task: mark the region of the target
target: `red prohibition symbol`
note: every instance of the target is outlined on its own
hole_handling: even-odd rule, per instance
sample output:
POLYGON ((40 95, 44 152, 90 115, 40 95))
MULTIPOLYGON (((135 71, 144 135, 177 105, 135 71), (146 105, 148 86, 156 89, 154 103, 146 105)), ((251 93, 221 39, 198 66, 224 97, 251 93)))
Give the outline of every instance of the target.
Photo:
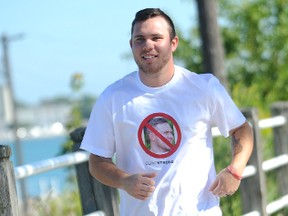
POLYGON ((138 140, 143 150, 149 155, 155 158, 166 158, 172 155, 178 148, 180 144, 181 140, 181 133, 180 128, 178 124, 173 117, 167 114, 163 113, 153 113, 145 118, 140 125, 138 131, 138 140))

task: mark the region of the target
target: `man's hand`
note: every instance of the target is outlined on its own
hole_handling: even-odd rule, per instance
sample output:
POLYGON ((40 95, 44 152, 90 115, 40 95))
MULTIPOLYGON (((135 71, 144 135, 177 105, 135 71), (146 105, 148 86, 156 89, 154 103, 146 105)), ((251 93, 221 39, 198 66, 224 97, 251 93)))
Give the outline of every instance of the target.
POLYGON ((209 190, 215 195, 222 197, 234 194, 238 189, 241 182, 241 176, 252 153, 253 149, 253 132, 252 128, 247 121, 243 125, 230 131, 232 148, 232 160, 229 166, 218 174, 215 181, 214 181, 209 190))
POLYGON ((210 191, 215 195, 222 197, 228 196, 234 194, 238 189, 241 182, 241 181, 237 179, 226 169, 224 169, 217 175, 216 179, 211 186, 209 190, 210 191))
POLYGON ((129 194, 134 197, 141 200, 146 200, 154 192, 155 188, 155 182, 153 178, 156 177, 156 173, 133 174, 129 174, 120 169, 113 163, 111 158, 106 158, 96 155, 90 154, 89 163, 89 170, 92 176, 102 183, 111 187, 118 188, 125 190, 129 194))
POLYGON ((122 189, 132 196, 137 199, 144 200, 145 200, 151 196, 155 189, 155 182, 153 179, 156 175, 156 173, 146 173, 144 174, 140 174, 128 175, 126 178, 122 179, 122 184, 121 182, 122 188, 122 189))

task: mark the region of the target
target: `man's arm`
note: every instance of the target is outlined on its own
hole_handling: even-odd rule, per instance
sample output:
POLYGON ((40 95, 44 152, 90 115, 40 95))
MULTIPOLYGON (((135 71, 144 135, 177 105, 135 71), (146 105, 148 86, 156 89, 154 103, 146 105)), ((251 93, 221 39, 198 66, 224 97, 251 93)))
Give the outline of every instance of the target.
POLYGON ((246 122, 241 126, 231 131, 230 132, 232 148, 232 160, 230 165, 231 165, 237 174, 242 175, 249 159, 252 153, 253 147, 253 131, 251 127, 248 122, 246 122))
POLYGON ((122 189, 128 193, 135 198, 142 200, 146 200, 153 192, 155 189, 154 184, 155 186, 155 182, 153 179, 156 175, 155 173, 135 174, 131 175, 125 172, 120 169, 113 163, 111 158, 107 158, 101 157, 90 153, 89 164, 89 170, 92 176, 102 183, 111 187, 122 189))
POLYGON ((251 127, 247 121, 243 125, 237 128, 230 131, 231 140, 232 148, 232 159, 228 169, 226 168, 221 171, 218 175, 216 179, 210 188, 210 190, 213 194, 221 197, 231 195, 236 192, 239 187, 241 181, 238 177, 242 176, 243 172, 252 153, 253 147, 253 131, 251 127))

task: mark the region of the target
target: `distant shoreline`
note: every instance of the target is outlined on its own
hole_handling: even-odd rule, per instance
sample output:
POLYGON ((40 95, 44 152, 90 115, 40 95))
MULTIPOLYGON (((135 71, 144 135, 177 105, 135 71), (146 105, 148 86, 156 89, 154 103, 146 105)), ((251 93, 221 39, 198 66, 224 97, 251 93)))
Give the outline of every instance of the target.
MULTIPOLYGON (((62 123, 58 122, 56 122, 49 126, 36 126, 28 129, 23 127, 22 127, 17 130, 17 135, 20 141, 21 140, 26 140, 42 138, 47 138, 51 137, 64 136, 68 134, 64 127, 62 123)), ((13 142, 15 139, 15 133, 10 129, 4 129, 0 130, 0 144, 3 142, 13 142)))

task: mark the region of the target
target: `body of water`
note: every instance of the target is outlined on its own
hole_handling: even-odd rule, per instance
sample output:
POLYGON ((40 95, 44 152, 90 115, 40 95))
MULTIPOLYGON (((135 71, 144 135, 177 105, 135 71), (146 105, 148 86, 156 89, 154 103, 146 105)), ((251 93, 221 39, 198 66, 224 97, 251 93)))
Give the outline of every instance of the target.
MULTIPOLYGON (((27 195, 31 197, 46 196, 50 194, 58 194, 66 190, 71 190, 71 184, 67 180, 71 173, 75 173, 74 169, 63 168, 59 168, 51 171, 39 174, 25 178, 24 182, 26 186, 27 195)), ((41 138, 21 140, 20 142, 22 151, 23 165, 51 158, 59 156, 59 154, 63 145, 68 138, 69 137, 63 136, 57 136, 55 137, 41 138)), ((5 145, 9 145, 12 149, 12 153, 11 160, 14 167, 18 166, 16 158, 15 149, 14 143, 8 142, 9 143, 1 142, 0 144, 5 145)), ((20 193, 19 186, 20 188, 19 179, 17 182, 17 192, 20 193)))

